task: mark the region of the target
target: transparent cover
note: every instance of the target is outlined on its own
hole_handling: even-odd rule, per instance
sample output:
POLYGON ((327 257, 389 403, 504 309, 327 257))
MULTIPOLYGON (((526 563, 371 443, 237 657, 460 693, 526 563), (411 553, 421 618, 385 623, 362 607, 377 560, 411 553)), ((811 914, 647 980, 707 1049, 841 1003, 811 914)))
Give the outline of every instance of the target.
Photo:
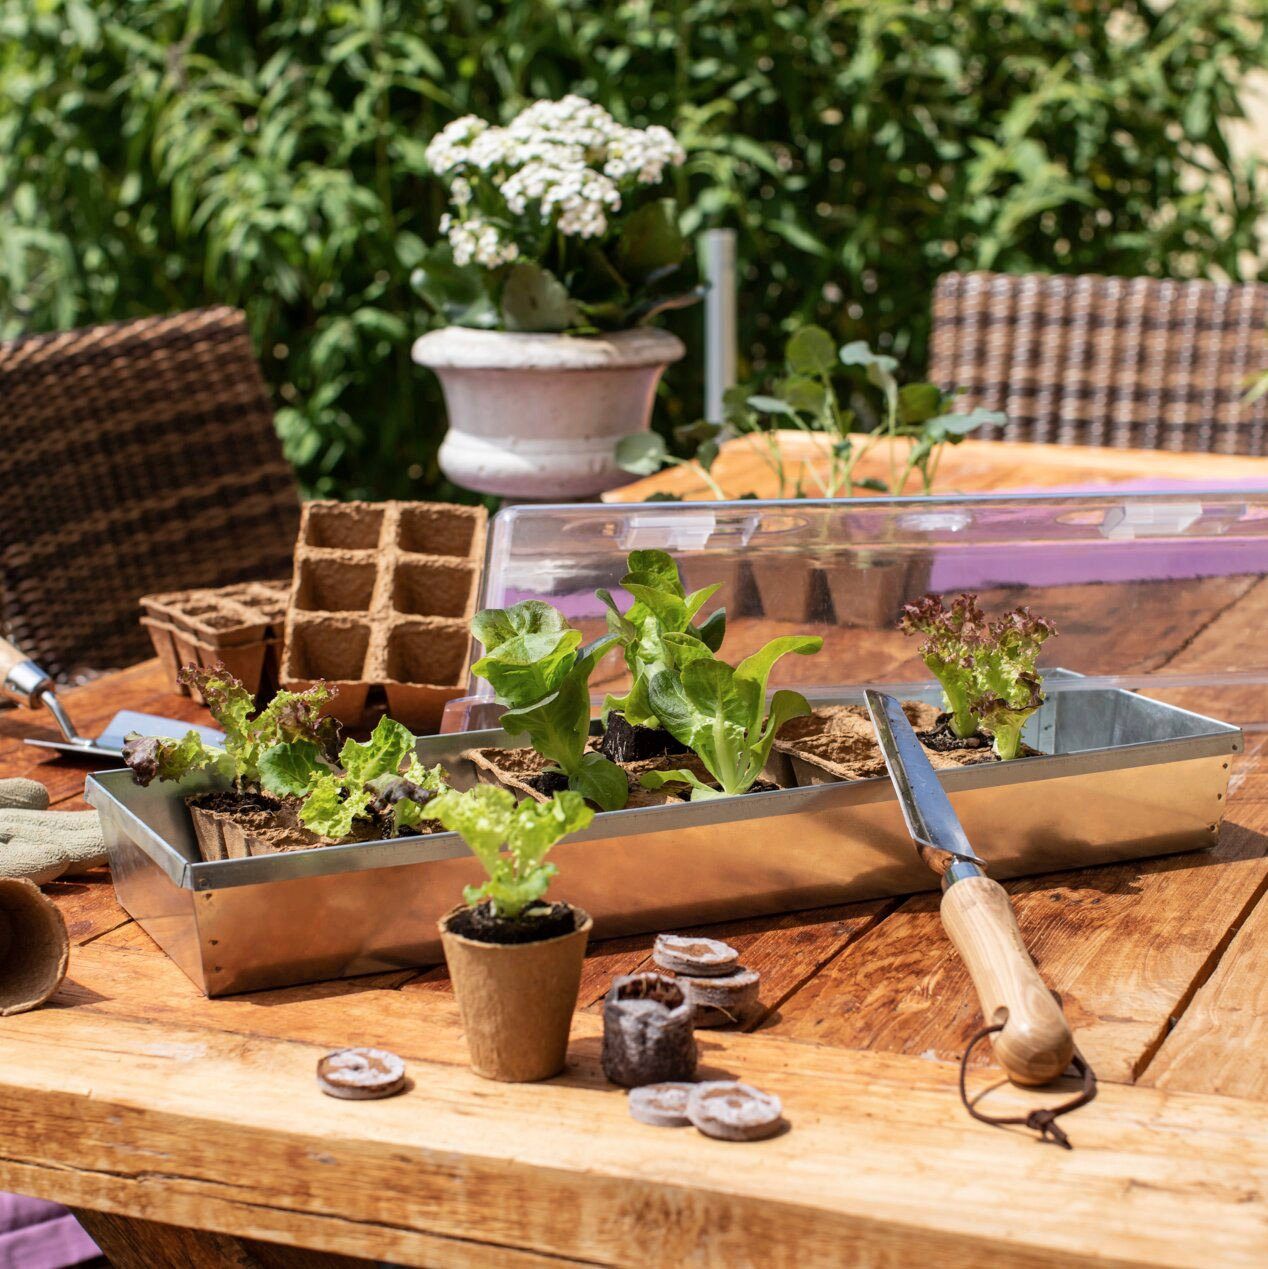
MULTIPOLYGON (((733 664, 776 636, 805 631, 825 637, 817 656, 787 656, 777 664, 771 687, 796 686, 813 700, 853 694, 866 685, 904 686, 931 682, 912 640, 897 629, 902 605, 927 593, 975 592, 989 614, 1024 604, 1055 622, 1060 635, 1046 643, 1041 663, 1085 675, 1051 684, 1052 690, 1075 691, 1094 686, 1124 687, 1253 729, 1268 726, 1268 491, 1191 491, 803 501, 514 506, 497 514, 490 535, 481 607, 503 607, 528 597, 549 600, 590 637, 607 628, 595 588, 609 587, 623 607, 630 599, 619 588, 629 550, 656 547, 675 555, 689 590, 718 581, 723 587, 708 607, 725 606, 729 627, 721 655, 733 664)), ((488 684, 473 678, 469 695, 449 705, 444 726, 450 731, 494 725, 497 713, 488 684)), ((597 700, 626 683, 623 661, 614 654, 598 668, 591 684, 597 700)))

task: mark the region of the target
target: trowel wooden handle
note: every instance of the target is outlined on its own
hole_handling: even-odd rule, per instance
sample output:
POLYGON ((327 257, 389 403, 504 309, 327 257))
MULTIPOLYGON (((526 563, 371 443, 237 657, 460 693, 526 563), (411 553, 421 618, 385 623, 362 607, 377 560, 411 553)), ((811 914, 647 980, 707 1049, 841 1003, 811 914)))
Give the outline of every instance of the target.
POLYGON ((42 688, 49 685, 51 681, 47 675, 30 661, 26 654, 11 643, 0 637, 0 691, 29 705, 34 705, 36 697, 42 688))
POLYGON ((1073 1035, 1057 999, 1044 983, 1023 942, 1008 895, 998 883, 984 875, 961 878, 946 889, 941 902, 942 922, 970 972, 987 1024, 1005 1024, 992 1038, 995 1056, 1014 1082, 1026 1085, 1044 1084, 1059 1077, 1070 1063, 1074 1049, 1073 1035))

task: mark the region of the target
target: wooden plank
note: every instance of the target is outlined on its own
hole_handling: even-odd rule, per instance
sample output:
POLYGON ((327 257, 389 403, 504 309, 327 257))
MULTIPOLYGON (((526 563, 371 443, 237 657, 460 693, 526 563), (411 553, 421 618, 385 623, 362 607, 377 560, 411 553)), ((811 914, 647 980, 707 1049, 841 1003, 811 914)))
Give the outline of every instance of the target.
POLYGON ((1261 898, 1239 929, 1210 978, 1200 988, 1142 1077, 1142 1083, 1172 1090, 1198 1089, 1227 1096, 1268 1100, 1268 940, 1268 898, 1261 898))
MULTIPOLYGON (((103 1019, 74 1006, 7 1019, 0 1035, 0 1182, 81 1206, 136 1213, 149 1219, 411 1263, 434 1263, 439 1239, 496 1250, 619 1264, 653 1257, 663 1262, 840 1264, 844 1250, 861 1264, 926 1260, 935 1239, 939 1264, 976 1265, 987 1255, 1005 1255, 1009 1264, 1260 1263, 1268 1250, 1268 1212, 1255 1198, 1268 1182, 1268 1105, 1113 1085, 1069 1122, 1074 1152, 1037 1145, 1029 1133, 994 1131, 967 1119, 959 1105, 952 1066, 880 1054, 847 1053, 753 1036, 712 1036, 704 1044, 709 1069, 739 1073, 783 1096, 791 1132, 744 1148, 639 1126, 598 1072, 599 1020, 578 1014, 568 1075, 534 1086, 492 1086, 462 1067, 431 1060, 431 1026, 421 1012, 393 1038, 415 1081, 411 1093, 381 1103, 345 1103, 320 1096, 311 1074, 322 1048, 293 1041, 248 1038, 157 1021, 103 1019)), ((1037 1095, 1005 1088, 996 1097, 1001 1110, 1038 1105, 1037 1095)))
POLYGON ((131 923, 131 919, 116 901, 108 870, 104 868, 79 877, 47 883, 42 889, 55 903, 67 924, 68 933, 73 944, 84 944, 131 923))
MULTIPOLYGON (((1008 883, 1023 936, 1050 987, 1060 993, 1080 1047, 1103 1080, 1131 1081, 1140 1073, 1164 1038, 1170 1020, 1183 1006, 1228 941, 1230 925, 1268 886, 1267 840, 1257 826, 1268 822, 1262 809, 1238 805, 1214 850, 1008 883)), ((915 896, 826 967, 780 1008, 780 1016, 769 1024, 774 1034, 823 1044, 955 1059, 982 1021, 969 977, 941 927, 937 895, 915 896)))

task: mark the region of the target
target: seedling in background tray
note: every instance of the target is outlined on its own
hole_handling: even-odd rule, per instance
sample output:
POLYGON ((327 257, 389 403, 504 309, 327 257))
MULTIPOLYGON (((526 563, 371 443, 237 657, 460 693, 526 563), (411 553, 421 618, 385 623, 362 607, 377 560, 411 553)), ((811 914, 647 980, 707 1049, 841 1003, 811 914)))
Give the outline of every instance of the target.
POLYGON ((961 740, 973 737, 984 729, 992 735, 995 753, 1003 760, 1015 759, 1021 751, 1021 732, 1026 722, 1043 703, 1042 679, 1035 666, 1044 641, 1058 633, 1052 623, 1022 606, 993 621, 988 621, 973 594, 961 594, 946 608, 940 596, 931 595, 906 606, 899 626, 906 634, 926 636, 919 650, 923 661, 942 686, 950 731, 961 740))
POLYGON ((645 773, 640 779, 645 788, 658 788, 669 782, 687 782, 692 788, 692 801, 742 794, 750 790, 761 775, 778 729, 788 720, 811 713, 809 704, 799 692, 783 689, 774 693, 767 713, 766 688, 771 668, 785 653, 816 654, 824 643, 819 636, 788 636, 775 639, 734 668, 718 659, 689 635, 667 635, 664 640, 673 647, 678 666, 656 670, 649 687, 649 700, 661 724, 682 743, 689 745, 721 787, 713 789, 688 770, 645 773))
POLYGON ((557 609, 541 601, 525 601, 506 609, 489 609, 475 615, 471 629, 486 651, 472 672, 490 682, 500 702, 510 707, 500 721, 510 735, 527 734, 532 746, 566 778, 568 786, 605 810, 621 809, 628 799, 628 786, 624 771, 603 755, 586 749, 590 726, 589 679, 597 663, 617 644, 617 636, 609 634, 582 648, 582 638, 557 609))
POLYGON ((627 560, 628 571, 619 584, 635 599, 628 611, 622 614, 610 592, 601 588, 595 593, 608 609, 608 629, 620 640, 631 676, 631 687, 624 697, 607 696, 602 707, 605 720, 611 711, 620 711, 632 727, 660 728, 661 724, 648 699, 650 682, 656 671, 674 665, 673 650, 665 641, 665 635, 677 634, 691 637, 708 651, 716 654, 722 643, 726 625, 725 609, 718 609, 696 627, 693 621, 705 603, 721 588, 718 583, 686 594, 674 559, 661 550, 632 551, 627 560))

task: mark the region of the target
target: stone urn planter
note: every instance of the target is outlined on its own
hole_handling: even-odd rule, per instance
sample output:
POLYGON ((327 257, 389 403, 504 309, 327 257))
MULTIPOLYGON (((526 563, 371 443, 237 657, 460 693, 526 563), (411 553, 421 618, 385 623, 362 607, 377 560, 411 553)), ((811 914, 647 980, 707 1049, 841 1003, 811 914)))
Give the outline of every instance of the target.
POLYGON ((450 426, 438 457, 444 474, 463 488, 519 499, 565 501, 593 496, 631 479, 615 462, 616 443, 624 436, 648 429, 655 389, 665 367, 684 356, 685 347, 673 334, 648 327, 592 336, 501 332, 449 327, 423 335, 413 345, 413 360, 434 370, 442 383, 450 426))

